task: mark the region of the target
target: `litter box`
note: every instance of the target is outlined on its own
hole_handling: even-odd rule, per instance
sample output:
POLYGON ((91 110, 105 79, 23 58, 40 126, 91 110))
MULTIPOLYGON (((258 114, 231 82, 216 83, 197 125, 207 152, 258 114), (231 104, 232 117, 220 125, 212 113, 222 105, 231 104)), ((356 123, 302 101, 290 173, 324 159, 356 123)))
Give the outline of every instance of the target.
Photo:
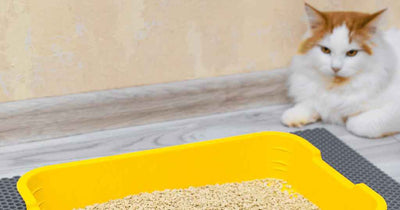
POLYGON ((386 204, 384 199, 365 184, 354 184, 343 176, 321 159, 320 151, 307 141, 293 134, 277 132, 261 132, 251 134, 163 148, 74 162, 42 167, 32 170, 21 177, 17 184, 17 188, 25 202, 28 210, 58 210, 80 208, 97 203, 101 203, 144 192, 150 192, 158 190, 184 188, 191 186, 200 186, 269 178, 284 179, 296 191, 324 210, 386 210, 386 204))

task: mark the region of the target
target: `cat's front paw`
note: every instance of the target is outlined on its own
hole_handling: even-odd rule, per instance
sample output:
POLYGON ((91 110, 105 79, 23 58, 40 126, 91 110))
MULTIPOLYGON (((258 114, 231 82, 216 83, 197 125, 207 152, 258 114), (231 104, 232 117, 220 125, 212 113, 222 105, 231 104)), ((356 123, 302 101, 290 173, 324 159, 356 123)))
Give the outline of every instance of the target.
POLYGON ((296 106, 294 107, 289 109, 284 112, 281 118, 281 122, 285 125, 289 127, 301 127, 307 124, 309 124, 318 121, 320 117, 319 117, 318 113, 317 113, 310 109, 305 108, 305 107, 296 106))
POLYGON ((362 137, 373 138, 377 138, 384 137, 385 135, 377 125, 373 123, 369 120, 365 119, 362 117, 354 117, 349 119, 346 123, 346 129, 355 135, 362 137))

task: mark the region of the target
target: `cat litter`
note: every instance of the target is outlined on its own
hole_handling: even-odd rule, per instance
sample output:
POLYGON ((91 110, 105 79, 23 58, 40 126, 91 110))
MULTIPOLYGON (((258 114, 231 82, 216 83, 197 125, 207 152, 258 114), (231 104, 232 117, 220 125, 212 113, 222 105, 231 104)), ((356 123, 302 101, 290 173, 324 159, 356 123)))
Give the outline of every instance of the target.
POLYGON ((218 185, 210 185, 199 187, 191 187, 184 189, 180 189, 157 191, 150 193, 143 193, 126 197, 118 200, 114 200, 101 204, 92 205, 80 210, 106 210, 161 209, 252 209, 297 210, 315 210, 319 209, 318 207, 299 194, 289 192, 291 187, 282 179, 268 179, 248 181, 237 183, 230 183, 218 185))

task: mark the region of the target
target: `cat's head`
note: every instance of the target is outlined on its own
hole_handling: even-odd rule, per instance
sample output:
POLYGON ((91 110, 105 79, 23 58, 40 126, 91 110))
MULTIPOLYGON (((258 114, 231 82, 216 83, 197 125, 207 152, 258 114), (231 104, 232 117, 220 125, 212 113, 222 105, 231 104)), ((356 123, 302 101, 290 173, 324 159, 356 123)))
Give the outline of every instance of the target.
POLYGON ((373 48, 374 48, 373 37, 377 34, 382 14, 386 9, 371 14, 355 12, 323 12, 316 9, 306 3, 305 8, 309 21, 309 30, 306 38, 301 45, 299 49, 299 53, 308 55, 313 61, 313 66, 324 74, 329 76, 346 77, 351 77, 364 69, 366 63, 374 53, 373 48))

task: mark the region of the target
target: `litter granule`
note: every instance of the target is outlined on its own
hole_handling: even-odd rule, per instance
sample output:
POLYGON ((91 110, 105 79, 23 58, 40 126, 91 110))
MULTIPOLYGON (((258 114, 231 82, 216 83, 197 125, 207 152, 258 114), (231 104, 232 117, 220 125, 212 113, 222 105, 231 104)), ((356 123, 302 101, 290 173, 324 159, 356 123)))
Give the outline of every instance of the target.
POLYGON ((106 210, 161 209, 178 209, 182 210, 199 209, 207 210, 216 209, 259 209, 282 210, 315 210, 320 209, 301 195, 293 192, 289 192, 291 187, 282 179, 267 179, 248 181, 237 183, 233 183, 210 185, 199 187, 191 187, 184 189, 175 189, 171 190, 157 191, 150 193, 141 193, 136 195, 128 196, 122 199, 109 201, 110 202, 88 206, 83 210, 106 210))

